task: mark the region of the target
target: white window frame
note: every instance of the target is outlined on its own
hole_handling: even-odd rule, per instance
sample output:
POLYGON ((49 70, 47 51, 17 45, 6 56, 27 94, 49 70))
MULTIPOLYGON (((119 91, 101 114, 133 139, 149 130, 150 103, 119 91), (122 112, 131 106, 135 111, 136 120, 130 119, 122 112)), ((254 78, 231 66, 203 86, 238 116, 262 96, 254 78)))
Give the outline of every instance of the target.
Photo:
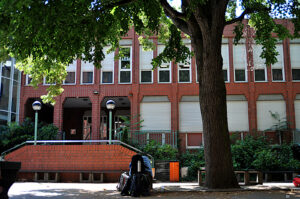
POLYGON ((158 80, 157 80, 159 84, 167 84, 172 83, 172 73, 171 66, 171 62, 168 64, 161 64, 164 65, 169 65, 168 69, 167 67, 158 67, 158 80), (169 71, 169 82, 160 82, 159 79, 160 79, 159 77, 160 71, 169 71))
POLYGON ((56 83, 47 83, 46 80, 46 76, 44 76, 43 81, 43 85, 47 86, 52 85, 56 85, 56 83))
POLYGON ((30 86, 29 79, 30 78, 28 74, 26 75, 25 76, 25 86, 30 86))
MULTIPOLYGON (((143 52, 143 48, 140 44, 140 63, 139 68, 140 70, 139 74, 139 78, 140 84, 152 84, 153 82, 153 70, 151 69, 145 69, 148 67, 144 68, 142 67, 143 65, 142 61, 143 57, 142 57, 144 50, 143 52), (142 82, 142 72, 145 71, 151 71, 151 82, 142 82)), ((153 50, 149 51, 152 52, 152 53, 151 62, 153 58, 153 50)))
POLYGON ((94 71, 95 69, 94 64, 92 70, 93 71, 86 69, 85 70, 82 66, 83 64, 82 63, 85 61, 81 60, 81 70, 80 84, 83 85, 89 85, 94 84, 95 79, 94 75, 94 71), (92 72, 93 74, 93 79, 92 83, 83 83, 83 72, 92 72))
MULTIPOLYGON (((300 39, 293 39, 295 40, 290 40, 290 46, 289 44, 290 50, 290 57, 291 73, 292 81, 295 82, 300 82, 300 79, 297 80, 293 80, 293 72, 292 74, 293 69, 300 70, 300 61, 299 63, 297 62, 299 64, 295 66, 294 67, 292 60, 292 56, 293 58, 292 53, 293 55, 291 48, 294 45, 299 47, 300 50, 300 39)), ((296 61, 298 60, 294 60, 296 61)))
POLYGON ((271 67, 271 74, 272 82, 284 82, 286 81, 285 78, 284 60, 283 45, 282 43, 278 44, 277 43, 276 48, 277 52, 279 52, 279 55, 281 59, 282 65, 281 63, 281 68, 273 68, 272 64, 271 67), (273 69, 281 69, 282 73, 282 78, 283 76, 282 80, 273 80, 273 69), (279 47, 280 45, 280 49, 278 49, 279 47))
POLYGON ((75 72, 75 82, 73 83, 65 83, 65 79, 63 82, 63 85, 75 85, 76 83, 76 78, 77 74, 76 76, 77 70, 77 60, 75 60, 71 63, 74 64, 75 61, 75 68, 74 66, 75 70, 68 70, 68 65, 66 69, 68 74, 69 71, 70 72, 75 72))
POLYGON ((266 82, 268 81, 267 74, 267 67, 265 63, 265 60, 260 57, 260 56, 262 52, 262 45, 260 45, 252 44, 254 45, 253 52, 253 62, 254 68, 253 72, 254 82, 266 82), (256 70, 264 70, 264 72, 265 80, 256 80, 255 77, 256 77, 255 74, 256 70))
POLYGON ((223 60, 222 73, 225 69, 227 72, 227 81, 224 80, 225 83, 229 83, 230 81, 230 73, 229 69, 230 71, 229 56, 229 48, 228 39, 226 43, 225 41, 223 42, 222 40, 221 54, 223 60), (222 51, 223 53, 222 49, 225 48, 227 49, 225 50, 227 51, 223 52, 228 54, 223 54, 222 51), (227 63, 226 64, 228 65, 224 65, 224 61, 225 59, 227 63), (223 55, 225 56, 227 57, 223 57, 223 55))
POLYGON ((233 70, 234 74, 234 82, 237 83, 243 83, 248 82, 247 69, 247 51, 246 47, 245 42, 243 39, 242 42, 236 45, 240 45, 244 46, 244 52, 245 50, 244 54, 245 58, 244 56, 244 63, 245 61, 244 67, 243 69, 241 68, 236 68, 234 60, 235 60, 235 47, 238 47, 235 45, 233 45, 233 62, 234 66, 233 68, 234 72, 233 70), (244 70, 245 74, 245 80, 243 81, 237 81, 236 78, 236 70, 240 70, 244 70))
MULTIPOLYGON (((100 73, 100 77, 101 79, 100 84, 114 84, 114 69, 115 63, 114 60, 112 64, 112 68, 111 70, 103 68, 102 67, 100 73), (112 83, 104 83, 103 80, 103 72, 112 72, 112 83)), ((108 55, 106 51, 106 49, 107 51, 109 47, 105 47, 103 50, 105 55, 105 59, 106 59, 108 55)), ((110 52, 113 53, 115 52, 110 52)))
MULTIPOLYGON (((192 62, 192 58, 187 58, 186 62, 190 63, 188 64, 186 64, 182 62, 178 63, 177 64, 177 79, 178 83, 191 83, 192 81, 192 74, 191 76, 192 70, 191 71, 192 62), (180 81, 180 75, 179 77, 180 71, 189 71, 189 80, 188 82, 184 82, 180 81), (184 67, 182 68, 179 66, 183 65, 184 67)), ((191 45, 186 45, 187 49, 188 47, 191 52, 191 45)))
POLYGON ((132 84, 132 46, 121 46, 121 48, 130 48, 130 69, 121 69, 121 66, 122 58, 119 59, 119 66, 118 83, 121 84, 132 84), (124 72, 129 71, 130 73, 130 82, 124 82, 124 83, 119 80, 121 80, 120 77, 122 75, 120 75, 124 70, 124 72))

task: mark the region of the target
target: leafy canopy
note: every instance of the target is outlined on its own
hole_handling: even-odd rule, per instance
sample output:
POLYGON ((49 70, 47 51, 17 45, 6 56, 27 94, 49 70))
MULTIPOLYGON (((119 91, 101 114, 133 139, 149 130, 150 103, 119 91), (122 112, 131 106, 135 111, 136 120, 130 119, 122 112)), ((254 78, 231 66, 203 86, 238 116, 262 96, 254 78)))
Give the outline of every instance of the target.
MULTIPOLYGON (((187 57, 191 55, 188 48, 184 46, 181 40, 181 31, 194 38, 185 24, 191 25, 196 15, 200 10, 203 16, 209 18, 215 14, 216 10, 211 7, 215 0, 183 0, 179 9, 172 8, 166 0, 12 0, 0 0, 0 60, 5 60, 8 55, 13 56, 19 61, 18 65, 20 69, 31 76, 33 86, 38 86, 46 75, 48 81, 56 84, 48 87, 49 94, 43 97, 45 102, 54 102, 52 98, 63 92, 61 85, 66 76, 66 66, 79 57, 85 61, 94 62, 95 67, 101 67, 101 62, 104 58, 103 48, 111 45, 111 51, 119 47, 119 41, 132 27, 140 37, 140 42, 147 48, 153 48, 153 44, 147 40, 150 35, 158 35, 160 42, 164 43, 166 47, 162 54, 153 60, 154 68, 165 62, 175 59, 176 62, 185 61, 187 57)), ((225 24, 237 23, 235 30, 237 41, 242 37, 242 32, 245 26, 242 21, 245 17, 250 18, 249 24, 255 28, 256 32, 255 42, 263 45, 263 52, 261 56, 266 59, 267 65, 276 62, 275 53, 275 47, 276 39, 271 37, 272 32, 276 33, 280 39, 287 37, 298 37, 300 28, 299 15, 299 0, 252 0, 236 1, 232 0, 226 1, 222 0, 218 3, 225 3, 227 7, 225 24), (295 30, 293 35, 283 26, 274 22, 273 18, 291 18, 295 30), (243 14, 236 16, 236 9, 241 9, 243 14)))

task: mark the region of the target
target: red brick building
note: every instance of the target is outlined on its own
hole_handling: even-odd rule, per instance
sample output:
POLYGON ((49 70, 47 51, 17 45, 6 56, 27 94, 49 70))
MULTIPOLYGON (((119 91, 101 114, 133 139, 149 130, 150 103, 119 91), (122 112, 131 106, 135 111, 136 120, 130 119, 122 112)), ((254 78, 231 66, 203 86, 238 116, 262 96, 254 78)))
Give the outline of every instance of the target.
MULTIPOLYGON (((178 132, 178 136, 181 140, 180 144, 182 149, 199 147, 202 143, 202 124, 198 96, 199 92, 195 59, 190 60, 190 65, 170 63, 165 63, 159 68, 152 70, 151 59, 161 52, 164 46, 158 42, 156 37, 151 38, 157 47, 154 51, 143 51, 139 43, 138 37, 132 29, 120 42, 121 48, 127 56, 119 60, 113 60, 118 51, 107 55, 100 69, 95 68, 92 63, 86 63, 80 60, 75 61, 67 68, 68 76, 65 82, 63 95, 57 97, 55 107, 44 105, 40 114, 40 120, 53 123, 61 130, 66 132, 66 139, 107 139, 108 111, 105 106, 107 99, 115 99, 116 107, 113 113, 114 117, 114 129, 118 128, 122 122, 119 115, 135 116, 139 115, 144 120, 142 130, 174 130, 178 132)), ((266 130, 276 123, 269 112, 278 113, 281 119, 288 121, 292 129, 300 128, 300 40, 286 40, 278 42, 277 49, 279 53, 277 58, 279 62, 267 68, 260 56, 261 46, 253 44, 253 30, 246 28, 244 37, 238 45, 233 45, 233 25, 225 28, 222 49, 224 78, 226 82, 229 132, 239 132, 241 137, 248 133, 266 130)), ((28 86, 29 78, 23 75, 20 102, 20 122, 26 117, 34 117, 31 105, 35 99, 46 93, 47 81, 37 89, 28 86)), ((289 28, 293 27, 286 20, 281 23, 289 28)), ((190 47, 189 39, 184 39, 184 43, 190 47)))

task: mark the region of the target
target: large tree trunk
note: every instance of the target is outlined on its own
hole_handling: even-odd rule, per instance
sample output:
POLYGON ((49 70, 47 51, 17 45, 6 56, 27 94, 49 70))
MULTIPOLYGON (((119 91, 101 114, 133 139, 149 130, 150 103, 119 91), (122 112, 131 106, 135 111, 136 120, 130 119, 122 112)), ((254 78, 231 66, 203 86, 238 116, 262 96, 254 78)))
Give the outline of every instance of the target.
POLYGON ((201 38, 192 37, 192 42, 195 52, 196 60, 198 68, 199 82, 199 98, 203 123, 204 148, 205 152, 205 167, 206 171, 205 186, 212 189, 221 188, 234 188, 239 187, 233 170, 230 142, 227 120, 226 91, 225 83, 223 78, 221 49, 222 33, 216 35, 208 31, 206 32, 202 32, 201 38))

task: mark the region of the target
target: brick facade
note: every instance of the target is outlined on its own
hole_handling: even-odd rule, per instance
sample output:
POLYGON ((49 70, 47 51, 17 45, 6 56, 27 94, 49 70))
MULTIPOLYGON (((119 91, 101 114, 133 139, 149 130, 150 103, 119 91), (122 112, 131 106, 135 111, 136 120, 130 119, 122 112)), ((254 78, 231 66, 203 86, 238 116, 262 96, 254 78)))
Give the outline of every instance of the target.
MULTIPOLYGON (((130 107, 131 115, 136 115, 140 114, 140 104, 144 96, 167 96, 171 104, 171 130, 179 131, 179 106, 182 96, 197 96, 199 93, 199 86, 196 80, 196 75, 195 58, 192 59, 191 79, 191 83, 178 83, 178 68, 176 63, 172 62, 171 73, 172 74, 171 83, 158 83, 158 73, 156 68, 153 72, 153 83, 147 84, 141 84, 139 76, 140 74, 139 65, 140 61, 139 52, 139 44, 138 37, 132 29, 124 39, 132 40, 132 47, 133 51, 132 62, 132 84, 119 84, 119 60, 114 60, 114 84, 101 84, 100 73, 100 69, 94 69, 94 83, 91 85, 80 85, 80 78, 81 62, 77 59, 76 85, 67 85, 63 86, 65 90, 62 95, 56 98, 57 103, 54 107, 53 122, 60 130, 63 130, 63 124, 68 118, 63 118, 63 104, 67 98, 88 97, 92 104, 92 139, 101 139, 100 134, 100 120, 101 102, 105 97, 122 96, 127 96, 130 102, 130 107), (100 93, 95 95, 94 90, 100 93)), ((247 82, 240 82, 238 83, 234 81, 233 50, 233 40, 234 36, 232 32, 234 26, 227 26, 224 31, 224 38, 228 38, 229 64, 229 81, 226 83, 227 95, 244 95, 248 102, 249 133, 257 129, 257 110, 256 103, 259 96, 262 95, 279 94, 283 96, 286 104, 286 118, 288 118, 292 129, 296 127, 294 102, 297 94, 300 94, 300 83, 292 80, 292 75, 290 57, 290 41, 288 38, 281 43, 283 47, 284 81, 280 82, 272 82, 272 72, 270 67, 267 68, 267 81, 263 82, 254 82, 254 74, 249 65, 247 67, 247 82)), ((46 86, 41 85, 37 90, 33 88, 25 85, 25 76, 22 77, 22 84, 20 110, 20 121, 24 120, 25 114, 24 109, 26 102, 29 98, 37 98, 46 92, 46 86)), ((193 139, 197 139, 201 140, 201 132, 192 135, 186 140, 187 136, 186 133, 178 133, 181 140, 181 147, 184 151, 187 141, 193 139)), ((250 30, 246 32, 248 34, 246 41, 246 49, 250 49, 247 40, 252 31, 250 30)), ((251 59, 253 62, 253 54, 247 53, 247 64, 251 59)), ((290 28, 292 27, 286 20, 280 23, 290 28)), ((152 37, 154 44, 158 43, 156 37, 152 37)), ((157 50, 154 50, 153 56, 157 56, 157 50)))

